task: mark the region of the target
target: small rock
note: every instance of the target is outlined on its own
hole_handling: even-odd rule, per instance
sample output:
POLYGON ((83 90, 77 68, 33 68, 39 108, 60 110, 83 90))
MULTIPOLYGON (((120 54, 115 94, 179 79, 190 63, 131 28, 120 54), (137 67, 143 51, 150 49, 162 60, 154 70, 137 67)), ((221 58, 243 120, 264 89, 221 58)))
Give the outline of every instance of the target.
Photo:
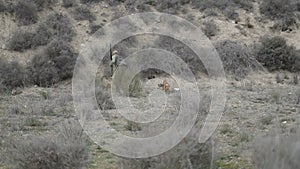
POLYGON ((6 49, 6 45, 4 43, 1 48, 4 50, 6 49))

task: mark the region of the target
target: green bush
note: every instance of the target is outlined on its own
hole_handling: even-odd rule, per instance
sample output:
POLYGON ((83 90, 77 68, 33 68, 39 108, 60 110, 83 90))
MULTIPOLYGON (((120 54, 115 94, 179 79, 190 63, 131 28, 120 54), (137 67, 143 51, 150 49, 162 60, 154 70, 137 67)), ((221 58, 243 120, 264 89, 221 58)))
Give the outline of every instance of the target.
POLYGON ((209 37, 215 36, 216 35, 218 31, 218 27, 214 21, 212 20, 204 22, 203 26, 204 25, 203 29, 202 29, 205 35, 209 37))
POLYGON ((293 13, 296 9, 294 5, 292 4, 292 0, 283 0, 285 1, 279 0, 263 0, 260 5, 259 7, 261 14, 267 18, 272 19, 280 19, 289 16, 293 15, 293 13))
POLYGON ((297 27, 297 21, 295 17, 286 17, 279 20, 276 20, 276 21, 272 28, 275 30, 284 31, 292 31, 293 29, 293 27, 297 27))
POLYGON ((60 39, 68 42, 72 41, 72 40, 75 35, 75 30, 67 16, 65 16, 61 14, 56 13, 51 15, 47 18, 45 22, 44 22, 37 28, 34 39, 34 43, 38 46, 45 45, 49 43, 53 40, 60 39))
POLYGON ((48 87, 60 81, 65 80, 72 77, 73 73, 74 66, 76 61, 77 54, 73 52, 73 49, 65 41, 59 40, 55 40, 47 46, 47 47, 41 54, 35 55, 29 65, 29 68, 31 75, 32 80, 34 84, 45 87, 48 87))
POLYGON ((21 31, 18 31, 14 32, 11 38, 8 42, 7 47, 10 50, 12 50, 21 52, 27 49, 30 49, 35 45, 33 40, 35 35, 34 34, 30 32, 21 31))
POLYGON ((29 2, 34 3, 39 11, 44 10, 42 9, 53 7, 51 6, 57 2, 57 0, 28 0, 29 2))
POLYGON ((63 0, 62 2, 62 6, 66 8, 73 7, 75 4, 74 0, 63 0))
POLYGON ((3 59, 0 58, 0 92, 5 92, 9 91, 18 87, 23 87, 28 81, 26 69, 17 62, 13 61, 14 62, 8 62, 7 60, 3 59))
POLYGON ((217 0, 191 0, 193 6, 194 6, 202 11, 208 11, 205 9, 210 9, 215 8, 221 10, 226 16, 230 16, 232 17, 229 12, 231 12, 231 14, 233 14, 237 15, 237 13, 235 11, 236 9, 241 8, 247 11, 252 11, 253 9, 253 0, 221 0, 223 1, 217 0))
POLYGON ((284 38, 277 36, 269 38, 270 37, 265 37, 261 39, 261 44, 257 47, 256 52, 256 56, 258 61, 260 62, 270 71, 282 70, 295 71, 298 69, 296 64, 295 63, 298 57, 297 53, 294 46, 289 46, 284 38))
POLYGON ((6 6, 4 2, 2 1, 0 1, 0 12, 5 12, 6 10, 6 6))
POLYGON ((55 40, 60 39, 64 41, 70 42, 76 34, 74 29, 71 23, 67 17, 56 13, 57 14, 50 15, 44 22, 40 24, 35 32, 23 31, 18 31, 14 32, 11 39, 9 40, 7 45, 8 49, 16 51, 22 51, 49 44, 51 41, 55 40))
POLYGON ((79 6, 78 8, 77 6, 73 12, 74 19, 78 21, 85 20, 94 21, 96 18, 94 14, 90 12, 89 8, 88 8, 85 6, 79 6))
POLYGON ((20 25, 30 25, 36 23, 37 23, 38 19, 37 10, 36 6, 30 3, 22 1, 19 1, 17 5, 16 5, 14 9, 16 17, 16 19, 20 25))
POLYGON ((79 1, 83 4, 88 4, 97 3, 101 2, 101 0, 81 0, 79 1))
POLYGON ((31 136, 26 138, 22 138, 18 140, 12 138, 7 144, 7 147, 5 152, 6 162, 9 168, 26 169, 70 169, 81 168, 85 167, 88 161, 88 154, 87 139, 84 135, 83 131, 80 126, 80 124, 76 124, 74 123, 66 123, 62 124, 58 135, 35 136, 31 136))

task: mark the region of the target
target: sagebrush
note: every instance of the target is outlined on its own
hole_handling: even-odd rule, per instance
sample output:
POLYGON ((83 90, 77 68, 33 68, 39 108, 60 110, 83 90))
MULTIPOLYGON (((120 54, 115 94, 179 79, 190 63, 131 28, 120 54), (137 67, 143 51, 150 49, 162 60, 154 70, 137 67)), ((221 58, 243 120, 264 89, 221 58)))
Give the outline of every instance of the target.
POLYGON ((10 62, 5 59, 0 58, 0 92, 5 92, 9 91, 18 87, 24 87, 28 82, 28 76, 27 72, 25 68, 17 62, 14 61, 10 62))
POLYGON ((245 78, 248 73, 252 71, 255 71, 261 69, 261 67, 257 61, 256 60, 253 53, 252 49, 238 42, 227 40, 223 41, 222 41, 215 43, 215 47, 218 52, 220 57, 223 62, 223 64, 225 71, 228 75, 232 75, 237 79, 245 78))
POLYGON ((262 37, 261 42, 258 46, 256 50, 256 54, 257 60, 263 64, 269 71, 284 70, 293 71, 291 72, 297 71, 298 68, 299 70, 299 62, 295 62, 300 59, 299 58, 299 57, 294 46, 292 46, 288 45, 286 41, 283 37, 277 36, 273 37, 262 37))
POLYGON ((11 168, 20 169, 54 169, 52 168, 61 169, 84 168, 88 161, 88 153, 87 140, 80 126, 81 125, 74 122, 65 122, 59 127, 61 128, 58 135, 51 135, 39 136, 33 135, 29 137, 23 138, 18 139, 20 140, 12 139, 7 142, 7 148, 5 152, 5 156, 7 165, 11 168))
POLYGON ((56 40, 49 44, 45 50, 42 53, 35 55, 29 64, 29 69, 33 83, 40 86, 48 87, 60 81, 65 80, 73 76, 73 72, 74 66, 76 61, 77 55, 73 50, 71 46, 67 42, 60 40, 56 40))
POLYGON ((202 30, 206 36, 211 37, 216 35, 218 31, 218 27, 214 21, 212 20, 208 21, 206 21, 203 23, 204 27, 203 26, 202 30))
POLYGON ((31 3, 24 1, 19 1, 15 7, 14 8, 16 19, 20 25, 28 25, 32 24, 37 23, 38 20, 37 9, 35 5, 31 3))
POLYGON ((58 1, 56 0, 28 0, 28 2, 34 3, 39 11, 43 10, 44 9, 51 8, 53 5, 54 4, 58 1))
POLYGON ((294 134, 296 135, 291 135, 287 137, 285 136, 267 137, 257 140, 255 144, 254 151, 253 155, 254 154, 253 158, 255 163, 258 168, 269 169, 294 169, 299 167, 300 165, 300 160, 299 162, 300 154, 299 134, 294 134))
POLYGON ((24 30, 15 31, 12 35, 11 39, 8 41, 7 46, 8 49, 16 51, 21 51, 21 52, 28 49, 33 49, 39 46, 43 46, 49 44, 51 41, 56 40, 63 40, 68 42, 72 41, 74 37, 76 34, 75 30, 69 19, 65 16, 61 14, 56 13, 51 15, 48 18, 38 26, 36 30, 31 32, 29 31, 22 31, 24 30))
POLYGON ((66 8, 69 8, 75 6, 76 2, 75 4, 74 0, 62 0, 62 6, 66 8))
POLYGON ((96 18, 94 14, 90 11, 88 7, 84 6, 79 6, 78 8, 77 6, 73 12, 74 19, 78 21, 83 20, 94 21, 96 18))

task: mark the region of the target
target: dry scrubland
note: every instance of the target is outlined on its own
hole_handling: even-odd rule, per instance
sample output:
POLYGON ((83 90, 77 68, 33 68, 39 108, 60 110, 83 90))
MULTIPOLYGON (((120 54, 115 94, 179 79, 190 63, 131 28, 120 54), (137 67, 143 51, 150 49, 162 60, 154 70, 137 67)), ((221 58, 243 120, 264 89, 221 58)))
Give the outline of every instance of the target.
MULTIPOLYGON (((140 1, 122 0, 0 0, 0 141, 0 169, 15 169, 72 169, 76 168, 101 169, 115 169, 119 168, 138 169, 156 168, 161 169, 191 168, 248 169, 294 169, 300 166, 299 118, 300 114, 300 28, 300 0, 170 0, 166 1, 152 0, 140 1), (87 137, 78 124, 73 104, 71 79, 76 58, 82 46, 94 32, 110 21, 129 14, 147 11, 156 11, 168 13, 183 17, 202 29, 215 46, 223 62, 227 77, 227 101, 224 114, 214 135, 204 144, 197 143, 197 134, 209 110, 210 100, 210 88, 209 79, 201 62, 188 47, 172 38, 147 35, 129 38, 114 47, 125 57, 136 51, 150 47, 159 47, 175 53, 187 63, 196 76, 201 96, 201 107, 197 122, 189 135, 175 148, 157 157, 136 160, 120 158, 104 150, 87 137)), ((181 98, 178 93, 172 92, 167 96, 156 87, 166 77, 174 88, 176 82, 171 80, 170 76, 158 70, 147 70, 141 73, 141 82, 131 86, 131 102, 142 110, 147 103, 146 97, 156 92, 160 97, 156 99, 167 98, 165 113, 154 123, 145 125, 127 121, 118 114, 109 92, 110 82, 107 56, 98 72, 97 87, 97 100, 104 116, 111 126, 120 132, 132 136, 150 136, 161 132, 170 126, 177 115, 178 104, 181 98)))

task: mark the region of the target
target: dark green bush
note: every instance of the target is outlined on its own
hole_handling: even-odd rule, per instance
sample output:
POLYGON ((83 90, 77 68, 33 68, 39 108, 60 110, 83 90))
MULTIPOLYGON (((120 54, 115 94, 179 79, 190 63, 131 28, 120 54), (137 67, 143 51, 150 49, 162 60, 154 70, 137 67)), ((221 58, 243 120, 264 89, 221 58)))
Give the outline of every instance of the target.
POLYGON ((248 11, 252 11, 253 9, 253 4, 254 0, 233 0, 234 3, 239 7, 243 9, 248 11))
POLYGON ((90 12, 89 8, 88 8, 85 6, 79 6, 78 8, 77 6, 73 12, 74 19, 78 21, 85 20, 94 21, 96 18, 94 14, 90 12))
POLYGON ((34 45, 33 39, 35 35, 34 34, 30 32, 21 31, 17 31, 15 32, 14 32, 11 38, 8 42, 7 47, 10 50, 19 51, 21 52, 27 49, 29 49, 33 47, 34 45))
POLYGON ((31 49, 36 47, 45 45, 49 44, 52 40, 60 39, 64 41, 70 42, 76 34, 74 29, 69 20, 67 17, 56 13, 57 14, 50 15, 46 21, 40 24, 35 32, 18 31, 13 34, 11 39, 9 40, 7 45, 9 50, 19 51, 23 51, 27 49, 31 49))
POLYGON ((30 25, 36 23, 37 23, 38 19, 37 11, 36 6, 30 3, 23 1, 19 1, 17 5, 15 7, 14 12, 15 10, 16 19, 20 25, 30 25))
POLYGON ((257 62, 253 53, 251 49, 250 49, 244 45, 237 42, 232 41, 228 40, 224 40, 226 41, 216 42, 215 47, 218 52, 221 59, 223 63, 224 68, 227 74, 236 76, 235 77, 235 78, 240 79, 245 77, 250 71, 254 71, 260 69, 259 63, 257 62))
POLYGON ((188 3, 188 1, 180 0, 174 0, 170 1, 157 1, 156 9, 161 12, 165 12, 167 13, 174 14, 178 13, 178 12, 182 7, 184 4, 188 3))
POLYGON ((68 42, 72 41, 72 40, 75 35, 75 31, 69 19, 65 16, 61 14, 56 13, 54 14, 49 16, 45 22, 44 22, 37 28, 34 39, 34 43, 38 46, 45 45, 56 39, 61 39, 68 42))
POLYGON ((263 0, 260 5, 259 8, 262 15, 270 19, 280 19, 290 15, 293 15, 294 10, 295 12, 295 8, 292 4, 292 1, 290 0, 284 0, 286 1, 278 0, 263 0))
POLYGON ((56 0, 28 0, 28 2, 34 3, 39 11, 43 10, 43 9, 52 7, 53 5, 54 4, 58 1, 56 0))
POLYGON ((51 42, 47 47, 41 54, 35 55, 29 65, 29 69, 31 74, 33 83, 40 86, 48 87, 60 81, 65 80, 72 77, 73 73, 73 69, 76 61, 77 54, 73 52, 72 48, 71 48, 67 42, 60 40, 56 40, 51 42))
POLYGON ((294 46, 289 46, 286 41, 283 37, 275 36, 275 37, 268 38, 270 37, 265 37, 261 39, 261 44, 257 47, 256 52, 256 56, 258 61, 262 63, 269 71, 283 70, 294 71, 297 69, 295 62, 297 58, 298 57, 294 46))
POLYGON ((296 18, 297 18, 295 13, 297 10, 297 5, 296 1, 292 0, 287 0, 283 1, 279 0, 265 0, 263 1, 262 1, 259 7, 261 13, 265 18, 274 20, 276 21, 273 27, 276 30, 283 31, 287 31, 287 30, 291 31, 293 27, 297 27, 296 18))
POLYGON ((252 11, 253 9, 253 0, 225 0, 221 1, 217 0, 191 0, 192 4, 196 7, 202 11, 203 11, 206 9, 212 8, 216 8, 223 11, 229 7, 237 8, 241 8, 246 10, 248 11, 252 11))
POLYGON ((293 65, 293 71, 298 72, 300 72, 300 50, 297 50, 296 52, 296 56, 295 63, 293 65))
POLYGON ((74 0, 63 0, 62 2, 62 6, 66 8, 73 7, 75 4, 74 0))
POLYGON ((6 6, 4 2, 2 1, 0 1, 0 12, 5 12, 6 10, 6 6))
POLYGON ((81 0, 79 1, 83 4, 88 4, 97 3, 101 2, 101 0, 81 0))
POLYGON ((247 11, 253 11, 253 4, 254 0, 191 0, 192 5, 196 8, 197 8, 201 11, 206 13, 211 16, 212 14, 215 15, 215 12, 212 10, 216 9, 220 10, 224 15, 224 16, 228 18, 228 19, 235 20, 239 17, 237 12, 235 11, 240 8, 241 8, 247 11))
POLYGON ((207 21, 203 23, 204 27, 203 26, 202 30, 206 36, 211 37, 216 35, 218 31, 218 28, 216 24, 213 20, 209 20, 211 21, 207 21))
POLYGON ((3 59, 0 58, 0 92, 6 92, 16 88, 25 86, 28 81, 27 75, 28 76, 26 69, 21 65, 17 62, 13 61, 14 62, 8 62, 7 60, 3 59))
POLYGON ((295 17, 287 17, 283 18, 279 20, 277 20, 273 26, 274 31, 275 30, 284 31, 292 31, 293 29, 293 27, 297 27, 297 21, 295 17))

